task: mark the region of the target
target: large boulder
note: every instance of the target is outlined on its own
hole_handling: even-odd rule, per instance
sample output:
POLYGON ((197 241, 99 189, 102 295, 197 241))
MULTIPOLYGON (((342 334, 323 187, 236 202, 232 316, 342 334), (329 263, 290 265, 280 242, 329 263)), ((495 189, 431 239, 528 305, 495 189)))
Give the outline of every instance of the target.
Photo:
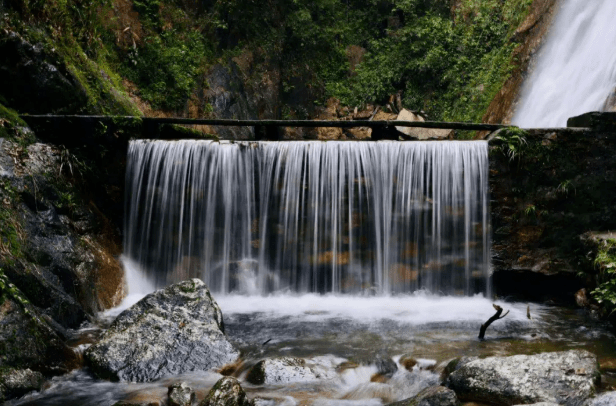
POLYGON ((491 404, 504 405, 526 404, 540 402, 551 402, 567 406, 581 406, 595 391, 600 376, 596 358, 593 354, 583 350, 571 350, 573 351, 543 353, 535 355, 519 355, 507 357, 491 357, 470 361, 452 373, 447 380, 447 385, 454 390, 460 399, 466 401, 487 402, 491 404))
POLYGON ((454 391, 442 386, 432 386, 424 389, 415 396, 411 398, 389 404, 388 406, 458 406, 459 404, 458 400, 454 391))
POLYGON ((235 361, 240 354, 225 337, 222 313, 204 283, 198 279, 190 279, 157 291, 145 297, 136 304, 119 315, 102 337, 99 342, 89 348, 85 354, 86 359, 95 373, 101 377, 114 380, 144 382, 155 380, 168 375, 173 375, 193 371, 206 371, 235 361))

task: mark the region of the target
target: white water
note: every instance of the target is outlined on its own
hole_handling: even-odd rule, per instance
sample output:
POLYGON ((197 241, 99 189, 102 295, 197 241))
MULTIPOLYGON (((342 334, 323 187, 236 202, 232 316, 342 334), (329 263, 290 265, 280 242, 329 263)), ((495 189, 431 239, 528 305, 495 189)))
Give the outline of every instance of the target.
POLYGON ((259 313, 259 318, 280 318, 287 317, 308 322, 332 319, 341 319, 367 325, 384 319, 407 325, 423 325, 432 323, 457 322, 476 322, 480 324, 494 314, 492 303, 496 303, 510 311, 507 317, 507 321, 527 322, 526 313, 526 304, 517 304, 496 302, 479 295, 468 297, 439 296, 421 292, 407 295, 364 297, 358 296, 306 294, 302 295, 272 295, 265 297, 260 296, 216 295, 215 298, 224 315, 259 313))
POLYGON ((616 0, 564 0, 541 52, 537 65, 523 86, 521 100, 512 120, 513 124, 526 128, 564 127, 568 118, 587 112, 603 110, 608 97, 614 90, 616 86, 616 0))
POLYGON ((190 277, 201 277, 214 292, 250 294, 280 292, 358 293, 365 291, 384 293, 409 292, 422 289, 451 294, 469 294, 488 291, 489 266, 488 167, 486 142, 285 142, 133 141, 129 147, 126 190, 125 257, 144 271, 157 288, 190 277))

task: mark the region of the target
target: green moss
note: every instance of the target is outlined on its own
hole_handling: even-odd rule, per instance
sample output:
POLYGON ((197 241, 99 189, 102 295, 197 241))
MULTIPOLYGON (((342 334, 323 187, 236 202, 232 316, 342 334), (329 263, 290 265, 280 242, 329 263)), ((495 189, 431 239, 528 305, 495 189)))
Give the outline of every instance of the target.
POLYGON ((35 138, 32 132, 28 130, 28 126, 19 116, 17 112, 0 104, 0 138, 6 138, 16 142, 23 148, 35 142, 35 138))
POLYGON ((7 299, 12 300, 20 304, 23 308, 25 315, 30 313, 27 307, 30 303, 19 289, 9 281, 8 277, 4 273, 1 267, 0 270, 0 304, 7 300, 7 299))
POLYGON ((112 115, 142 116, 142 114, 129 98, 123 86, 121 77, 113 71, 107 60, 109 53, 105 47, 97 54, 96 60, 89 58, 77 43, 69 40, 64 42, 58 47, 58 51, 64 58, 67 68, 78 81, 87 94, 88 104, 84 108, 85 112, 112 115))

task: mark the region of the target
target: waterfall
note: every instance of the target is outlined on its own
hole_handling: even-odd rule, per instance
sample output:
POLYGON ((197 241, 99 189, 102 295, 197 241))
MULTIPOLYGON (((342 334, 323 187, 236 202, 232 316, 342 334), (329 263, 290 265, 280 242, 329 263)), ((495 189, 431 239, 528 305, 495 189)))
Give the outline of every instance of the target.
POLYGON ((523 128, 554 127, 565 127, 567 118, 591 111, 605 110, 607 100, 615 92, 616 82, 616 25, 613 20, 616 15, 616 0, 564 0, 541 52, 536 66, 523 86, 520 103, 511 122, 523 128))
POLYGON ((147 272, 148 278, 156 287, 191 277, 201 277, 213 291, 225 293, 264 294, 272 292, 397 293, 421 289, 448 294, 487 293, 489 275, 488 168, 487 143, 482 141, 420 142, 305 142, 138 141, 131 141, 128 154, 126 185, 125 256, 147 272))

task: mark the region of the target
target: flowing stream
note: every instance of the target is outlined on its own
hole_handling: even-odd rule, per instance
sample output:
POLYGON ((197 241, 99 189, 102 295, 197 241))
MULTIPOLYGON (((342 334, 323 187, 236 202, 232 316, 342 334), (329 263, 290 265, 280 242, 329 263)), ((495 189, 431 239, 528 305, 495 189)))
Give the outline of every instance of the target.
POLYGON ((538 128, 565 127, 568 118, 591 111, 605 110, 609 98, 613 96, 616 89, 616 25, 613 20, 616 13, 616 2, 612 0, 565 0, 560 7, 546 41, 540 52, 537 63, 523 87, 520 101, 511 123, 524 128, 538 128))

